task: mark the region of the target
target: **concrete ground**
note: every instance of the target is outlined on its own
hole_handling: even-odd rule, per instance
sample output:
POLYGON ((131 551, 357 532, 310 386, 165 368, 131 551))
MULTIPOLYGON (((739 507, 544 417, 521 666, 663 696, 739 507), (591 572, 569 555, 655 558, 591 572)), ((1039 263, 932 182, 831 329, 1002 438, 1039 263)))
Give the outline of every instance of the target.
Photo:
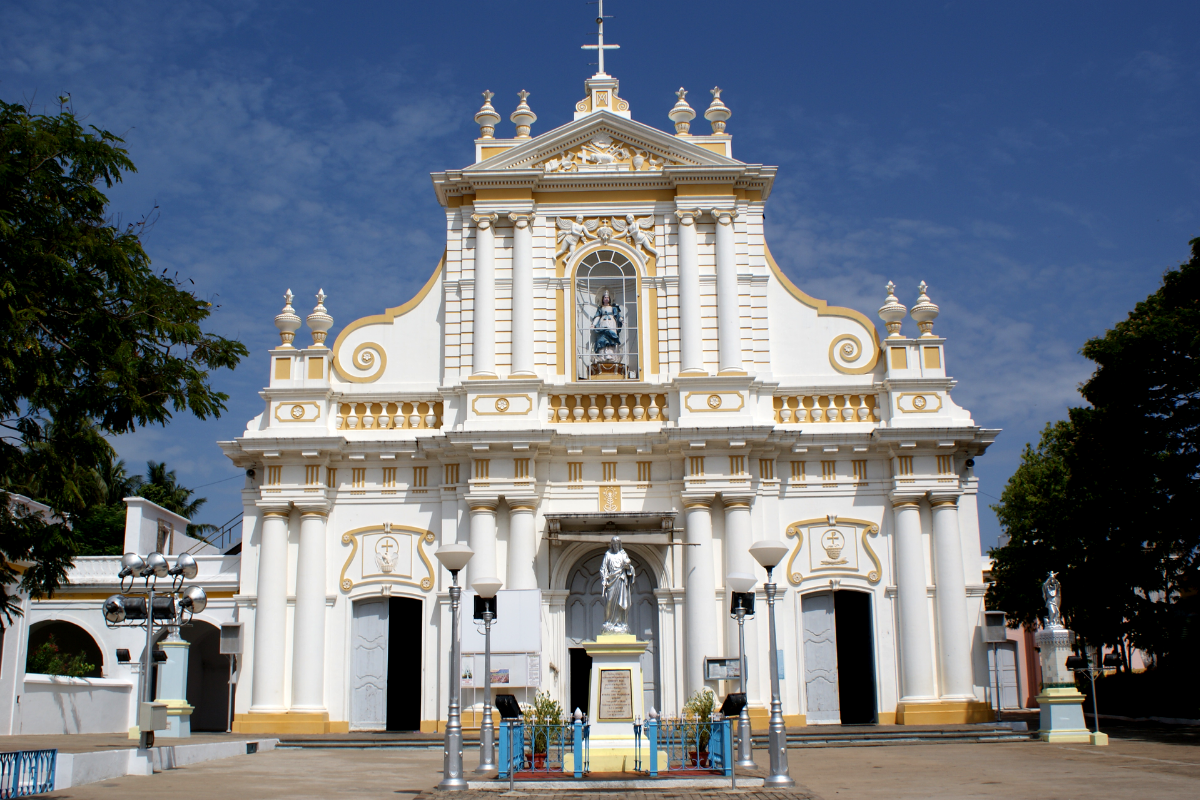
MULTIPOLYGON (((888 798, 995 798, 1036 797, 1040 800, 1115 798, 1195 798, 1200 781, 1200 730, 1128 726, 1110 729, 1111 743, 1107 748, 1027 742, 974 744, 931 744, 797 749, 788 753, 791 774, 799 786, 795 793, 747 791, 750 798, 888 798)), ((433 790, 441 776, 442 755, 439 751, 378 749, 346 750, 295 749, 207 762, 146 777, 127 777, 54 793, 45 797, 110 800, 187 796, 191 798, 407 798, 443 796, 433 790)), ((664 790, 644 794, 666 800, 725 794, 724 790, 664 790)), ((552 795, 563 800, 588 797, 641 797, 643 793, 588 793, 556 791, 552 795)), ((495 792, 472 792, 453 795, 457 798, 498 798, 495 792)), ((463 754, 469 772, 476 764, 476 754, 469 749, 463 754)), ((768 753, 758 750, 755 759, 765 768, 768 753)))
MULTIPOLYGON (((0 736, 0 752, 9 752, 23 750, 56 749, 63 753, 87 753, 102 750, 129 749, 138 747, 138 739, 129 739, 127 734, 84 734, 0 736)), ((194 733, 191 737, 184 739, 157 736, 155 746, 189 745, 274 738, 270 736, 211 733, 194 733)))

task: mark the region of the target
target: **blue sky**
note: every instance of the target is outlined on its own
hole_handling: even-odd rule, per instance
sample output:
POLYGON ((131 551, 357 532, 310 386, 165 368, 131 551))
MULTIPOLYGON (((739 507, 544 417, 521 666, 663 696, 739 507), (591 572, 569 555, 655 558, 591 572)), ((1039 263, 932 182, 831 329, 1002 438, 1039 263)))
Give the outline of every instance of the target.
MULTIPOLYGON (((622 46, 606 60, 637 120, 666 129, 674 90, 683 84, 699 99, 715 84, 724 88, 736 158, 781 167, 767 214, 769 242, 782 267, 808 293, 874 315, 890 279, 910 307, 923 279, 942 312, 934 330, 947 338, 947 368, 960 382, 953 395, 983 425, 1005 431, 977 467, 983 493, 998 496, 1025 443, 1078 399, 1076 387, 1091 371, 1077 351, 1157 287, 1162 271, 1184 260, 1200 230, 1200 3, 962 2, 748 3, 608 0, 608 40, 622 46)), ((157 267, 179 272, 219 304, 211 328, 244 341, 253 353, 236 372, 215 376, 231 398, 226 416, 204 422, 188 418, 118 439, 117 449, 137 469, 146 459, 165 459, 191 487, 238 476, 213 442, 235 437, 257 412, 283 291, 292 287, 303 315, 322 286, 337 329, 356 318, 402 302, 424 284, 443 247, 442 219, 427 173, 470 163, 480 91, 491 88, 505 120, 526 88, 541 133, 569 120, 595 57, 578 49, 594 36, 594 6, 572 0, 495 3, 283 3, 9 2, 0 29, 0 99, 45 105, 69 91, 77 114, 124 136, 139 172, 111 194, 113 211, 129 220, 158 206, 159 220, 144 242, 157 267)), ((221 523, 241 510, 238 480, 202 487, 209 500, 201 521, 221 523)), ((994 544, 999 529, 990 511, 982 519, 984 547, 994 544)))

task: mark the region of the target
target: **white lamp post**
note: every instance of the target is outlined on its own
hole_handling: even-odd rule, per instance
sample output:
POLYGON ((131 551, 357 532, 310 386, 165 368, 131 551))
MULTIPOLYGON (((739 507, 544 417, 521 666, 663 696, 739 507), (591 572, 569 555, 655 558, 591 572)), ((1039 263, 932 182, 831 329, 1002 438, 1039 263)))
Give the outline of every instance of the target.
POLYGON ((441 564, 451 573, 452 583, 450 590, 452 617, 449 699, 449 704, 444 743, 444 776, 437 788, 446 791, 459 791, 468 789, 468 784, 463 775, 462 752, 462 732, 460 716, 460 688, 461 682, 460 669, 459 614, 462 590, 457 581, 458 572, 465 566, 475 553, 469 546, 462 544, 447 544, 439 548, 435 554, 441 564))
POLYGON ((790 549, 779 540, 761 540, 750 546, 750 553, 767 572, 767 581, 764 586, 768 606, 769 626, 769 657, 772 695, 769 728, 770 773, 763 783, 769 786, 794 786, 795 782, 789 775, 787 758, 786 733, 781 707, 778 665, 778 655, 775 624, 774 603, 777 588, 772 579, 772 571, 790 549))
MULTIPOLYGON (((488 603, 482 614, 485 632, 485 667, 484 671, 485 693, 483 709, 483 720, 480 727, 480 759, 475 773, 483 775, 495 775, 498 771, 494 755, 494 729, 491 711, 490 628, 494 617, 492 610, 493 603, 488 603)), ((472 582, 472 587, 480 598, 492 602, 503 583, 496 578, 482 578, 472 582)))
MULTIPOLYGON (((727 576, 727 584, 734 593, 734 612, 739 628, 739 671, 740 679, 739 688, 744 696, 747 691, 747 664, 744 635, 744 625, 748 610, 747 606, 752 607, 753 599, 751 595, 748 604, 740 595, 746 595, 752 591, 757 581, 754 576, 744 573, 732 573, 727 576)), ((747 701, 739 712, 739 739, 736 766, 751 768, 756 766, 752 756, 751 728, 747 701)))

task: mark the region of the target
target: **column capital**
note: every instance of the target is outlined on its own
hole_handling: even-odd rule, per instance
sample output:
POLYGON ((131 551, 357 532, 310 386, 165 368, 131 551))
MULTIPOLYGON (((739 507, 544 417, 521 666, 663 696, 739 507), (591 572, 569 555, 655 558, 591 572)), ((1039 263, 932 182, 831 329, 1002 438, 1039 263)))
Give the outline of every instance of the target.
POLYGON ((930 494, 930 503, 933 508, 948 506, 956 506, 962 493, 963 492, 950 492, 942 490, 930 494))
POLYGON ((749 508, 755 495, 752 493, 745 493, 721 492, 722 500, 726 508, 735 508, 742 507, 749 508))
POLYGON ((264 517, 276 516, 287 517, 290 515, 291 505, 290 501, 276 500, 257 500, 255 504, 261 511, 264 517))
POLYGON ((675 214, 680 224, 690 226, 694 224, 697 218, 704 213, 700 208, 694 209, 676 209, 675 214))
POLYGON ((715 493, 705 493, 683 492, 682 499, 685 509, 701 507, 708 509, 711 505, 715 498, 715 493))
POLYGON ((485 230, 489 228, 495 223, 498 218, 498 213, 491 213, 489 214, 473 214, 471 218, 476 222, 478 228, 485 230))
POLYGON ((888 494, 894 508, 898 508, 911 506, 915 507, 919 506, 919 502, 925 494, 908 492, 893 491, 888 494))
POLYGON ((295 507, 301 514, 302 518, 316 516, 327 518, 329 511, 329 504, 323 503, 296 503, 295 507))
POLYGON ((709 212, 715 221, 722 225, 730 225, 739 215, 736 209, 730 208, 712 208, 709 212))
POLYGON ((469 506, 472 514, 489 512, 494 513, 498 506, 499 498, 495 496, 484 496, 467 494, 465 499, 469 506))
POLYGON ((513 496, 505 495, 505 499, 511 512, 522 511, 526 511, 535 512, 539 503, 539 498, 535 496, 513 496))
POLYGON ((509 220, 513 222, 516 228, 521 229, 526 229, 530 227, 535 216, 532 212, 510 212, 507 216, 509 220))

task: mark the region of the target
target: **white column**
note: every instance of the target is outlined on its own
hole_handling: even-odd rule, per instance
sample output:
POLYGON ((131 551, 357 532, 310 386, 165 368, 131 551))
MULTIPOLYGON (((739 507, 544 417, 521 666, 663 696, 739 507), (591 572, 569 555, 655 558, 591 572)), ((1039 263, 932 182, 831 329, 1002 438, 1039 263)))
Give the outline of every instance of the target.
POLYGON ((538 589, 535 570, 536 548, 536 539, 534 519, 535 501, 527 499, 508 499, 510 515, 509 541, 505 588, 514 590, 538 589))
POLYGON ((289 512, 288 507, 272 506, 264 509, 259 552, 259 564, 254 624, 254 654, 251 713, 281 713, 287 710, 284 700, 284 681, 287 603, 288 528, 289 512))
POLYGON ((936 600, 943 699, 974 700, 971 657, 971 637, 967 619, 966 594, 957 506, 958 495, 933 495, 931 500, 936 600))
POLYGON ((472 376, 487 377, 496 377, 496 316, 495 293, 494 238, 494 224, 497 214, 478 214, 471 217, 477 222, 474 261, 473 324, 472 337, 472 376))
POLYGON ((534 362, 534 308, 532 227, 533 215, 510 213, 509 218, 514 224, 512 275, 512 376, 535 377, 534 362))
POLYGON ((322 713, 326 711, 324 692, 324 653, 326 618, 326 513, 324 509, 302 508, 296 579, 292 671, 292 712, 322 713))
POLYGON ((717 621, 715 617, 715 584, 711 511, 712 497, 684 497, 686 520, 685 586, 686 656, 686 697, 705 687, 703 666, 705 657, 721 655, 717 652, 717 621))
POLYGON ((919 506, 916 499, 897 497, 892 500, 894 509, 897 597, 899 608, 899 640, 901 655, 901 701, 929 701, 937 698, 934 684, 925 567, 919 506))
POLYGON ((719 349, 719 373, 743 374, 740 308, 733 223, 738 213, 732 209, 712 209, 711 214, 716 224, 716 276, 719 349))
MULTIPOLYGON (((725 569, 720 581, 725 585, 725 600, 721 610, 726 611, 731 606, 732 590, 725 579, 732 572, 756 575, 755 563, 749 553, 749 548, 752 543, 751 514, 750 506, 752 495, 745 495, 722 493, 725 513, 725 569)), ((729 655, 736 655, 738 636, 737 622, 725 613, 726 642, 732 643, 725 649, 729 655)))
POLYGON ((470 507, 469 545, 474 553, 468 565, 469 581, 463 585, 468 586, 478 579, 486 577, 491 578, 499 578, 496 559, 496 511, 498 503, 496 498, 476 498, 468 497, 467 501, 470 507))
POLYGON ((681 374, 707 374, 704 367, 702 343, 699 270, 696 228, 696 221, 700 210, 682 211, 675 212, 679 221, 678 232, 678 270, 681 374))

